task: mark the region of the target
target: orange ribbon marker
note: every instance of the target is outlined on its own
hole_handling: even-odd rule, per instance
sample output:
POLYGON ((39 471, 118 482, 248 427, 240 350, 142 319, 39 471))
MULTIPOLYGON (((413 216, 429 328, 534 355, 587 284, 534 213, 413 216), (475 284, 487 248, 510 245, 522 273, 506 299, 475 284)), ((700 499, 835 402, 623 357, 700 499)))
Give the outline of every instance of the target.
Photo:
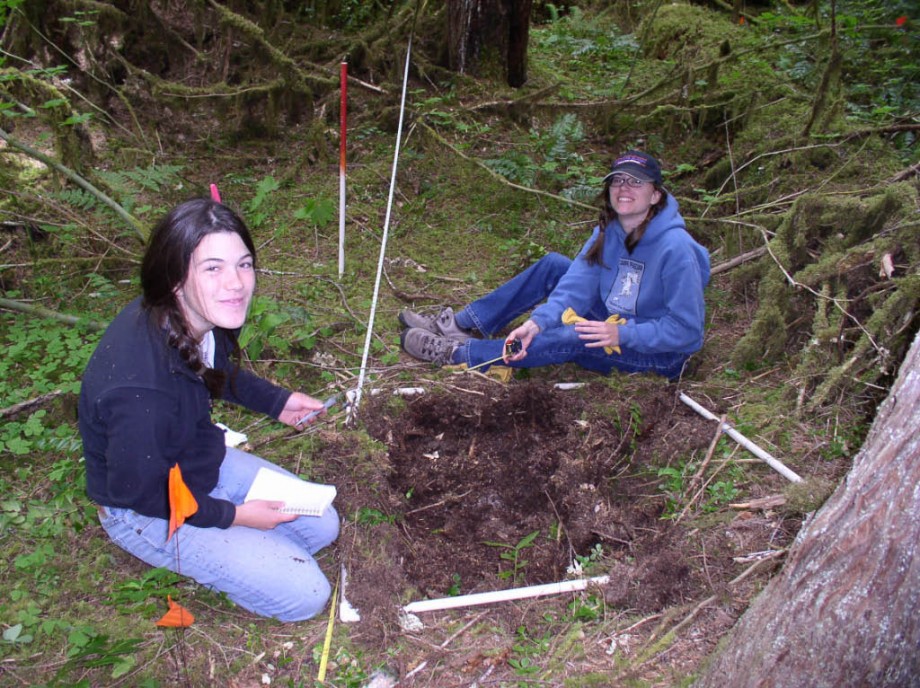
POLYGON ((167 540, 171 538, 175 532, 184 522, 186 518, 197 512, 198 505, 196 500, 182 479, 181 470, 178 463, 169 470, 168 489, 170 508, 169 530, 167 540))
POLYGON ((155 624, 161 627, 184 628, 191 626, 194 622, 195 618, 193 614, 181 605, 173 601, 168 594, 167 598, 169 609, 155 624))

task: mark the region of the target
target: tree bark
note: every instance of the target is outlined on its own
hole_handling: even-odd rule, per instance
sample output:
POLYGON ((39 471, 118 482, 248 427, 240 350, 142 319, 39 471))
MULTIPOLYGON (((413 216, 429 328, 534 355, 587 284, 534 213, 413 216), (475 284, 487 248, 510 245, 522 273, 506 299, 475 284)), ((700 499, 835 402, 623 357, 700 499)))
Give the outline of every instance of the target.
POLYGON ((901 367, 897 381, 881 408, 847 478, 798 536, 783 570, 761 593, 735 627, 727 643, 694 686, 698 688, 752 687, 871 688, 920 686, 920 490, 920 338, 918 334, 901 367))
POLYGON ((494 51, 494 56, 499 60, 509 86, 518 87, 526 83, 527 51, 532 0, 448 0, 447 7, 448 68, 463 74, 478 75, 490 51, 494 51))

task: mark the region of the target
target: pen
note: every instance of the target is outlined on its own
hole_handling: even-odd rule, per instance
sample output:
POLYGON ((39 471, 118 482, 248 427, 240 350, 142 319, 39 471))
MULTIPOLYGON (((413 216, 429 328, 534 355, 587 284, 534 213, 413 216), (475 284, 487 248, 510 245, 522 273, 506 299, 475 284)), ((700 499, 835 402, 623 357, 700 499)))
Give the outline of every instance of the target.
POLYGON ((323 409, 318 409, 310 412, 298 421, 294 424, 299 426, 311 419, 315 417, 324 409, 328 410, 331 407, 337 403, 339 395, 336 394, 326 400, 323 405, 323 409))

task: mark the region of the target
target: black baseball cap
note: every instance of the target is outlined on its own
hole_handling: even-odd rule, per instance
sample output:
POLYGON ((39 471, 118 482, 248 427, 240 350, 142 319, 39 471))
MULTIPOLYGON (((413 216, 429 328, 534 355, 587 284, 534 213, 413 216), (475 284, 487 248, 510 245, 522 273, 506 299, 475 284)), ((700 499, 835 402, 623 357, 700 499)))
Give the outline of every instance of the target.
POLYGON ((645 182, 652 182, 659 185, 663 183, 660 165, 656 159, 647 153, 639 151, 629 151, 618 157, 613 163, 610 172, 604 177, 605 181, 615 174, 625 174, 645 182))

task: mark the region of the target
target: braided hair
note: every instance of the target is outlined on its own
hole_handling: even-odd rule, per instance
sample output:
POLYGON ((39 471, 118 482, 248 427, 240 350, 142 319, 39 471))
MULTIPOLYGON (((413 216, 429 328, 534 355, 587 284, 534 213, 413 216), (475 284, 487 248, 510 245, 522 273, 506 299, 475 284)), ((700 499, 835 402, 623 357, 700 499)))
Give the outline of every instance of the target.
MULTIPOLYGON (((604 183, 602 191, 596 200, 601 207, 598 222, 600 230, 597 239, 585 254, 586 261, 591 265, 603 265, 603 248, 606 228, 613 220, 617 219, 617 214, 610 201, 610 189, 612 182, 612 176, 608 176, 604 183)), ((653 182, 654 188, 661 194, 658 202, 652 204, 646 216, 642 221, 626 238, 626 251, 631 254, 635 247, 641 239, 648 225, 654 217, 667 206, 667 193, 663 185, 653 182)))
MULTIPOLYGON (((168 345, 177 349, 182 359, 190 369, 202 378, 213 397, 219 397, 226 381, 226 373, 208 367, 202 359, 199 345, 179 304, 177 292, 186 282, 193 253, 205 236, 218 232, 231 232, 239 235, 255 262, 256 250, 249 231, 242 219, 227 206, 207 198, 195 198, 180 204, 159 221, 151 233, 141 266, 142 308, 147 311, 153 322, 165 329, 168 345)), ((240 350, 234 333, 228 331, 231 347, 231 358, 238 367, 240 358, 240 350)))

